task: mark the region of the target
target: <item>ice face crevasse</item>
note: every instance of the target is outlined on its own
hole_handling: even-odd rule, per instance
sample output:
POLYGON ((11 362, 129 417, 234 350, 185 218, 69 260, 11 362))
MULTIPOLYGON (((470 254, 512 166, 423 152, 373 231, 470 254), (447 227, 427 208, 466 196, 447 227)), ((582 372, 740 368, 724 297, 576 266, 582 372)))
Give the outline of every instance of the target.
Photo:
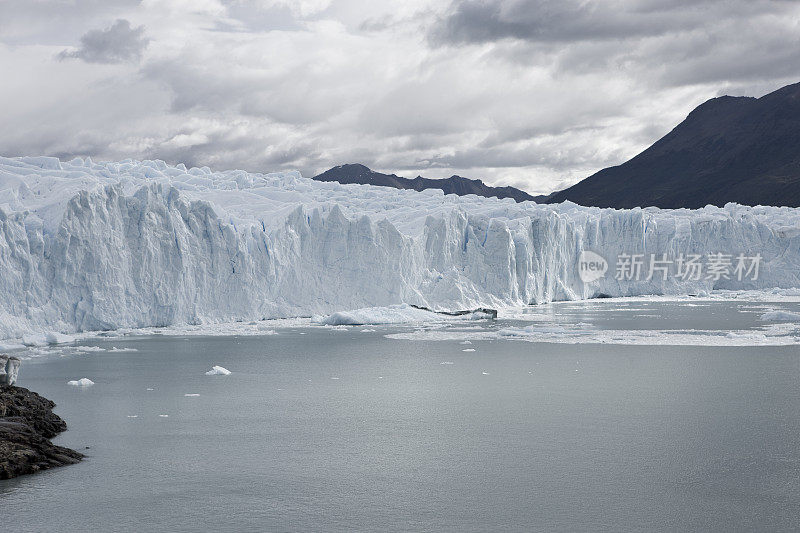
POLYGON ((579 207, 573 204, 549 205, 443 194, 435 190, 421 192, 311 181, 294 172, 268 175, 171 166, 159 161, 96 163, 86 158, 63 162, 53 158, 0 158, 0 338, 15 338, 32 331, 76 331, 305 315, 403 303, 438 309, 497 307, 606 295, 683 294, 716 289, 756 289, 800 286, 800 209, 729 206, 696 210, 616 210, 579 207), (619 254, 670 255, 711 252, 762 254, 759 279, 680 280, 675 277, 617 281, 612 262, 619 254), (579 276, 577 262, 582 250, 596 251, 612 263, 609 274, 586 284, 579 276))

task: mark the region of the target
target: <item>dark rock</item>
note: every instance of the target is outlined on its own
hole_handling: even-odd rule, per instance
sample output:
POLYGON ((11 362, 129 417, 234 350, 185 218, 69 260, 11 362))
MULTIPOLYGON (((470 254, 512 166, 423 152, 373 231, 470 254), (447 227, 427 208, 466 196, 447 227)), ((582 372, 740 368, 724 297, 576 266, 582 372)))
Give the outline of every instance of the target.
POLYGON ((479 313, 487 315, 491 317, 491 319, 496 319, 498 314, 497 310, 490 308, 483 308, 483 307, 470 310, 444 311, 436 311, 427 307, 411 304, 410 306, 417 309, 424 310, 443 315, 450 316, 461 316, 475 313, 479 313))
POLYGON ((84 456, 78 452, 52 444, 49 439, 66 429, 66 423, 52 412, 55 403, 25 388, 10 386, 0 386, 0 479, 6 479, 54 467, 77 463, 84 456))

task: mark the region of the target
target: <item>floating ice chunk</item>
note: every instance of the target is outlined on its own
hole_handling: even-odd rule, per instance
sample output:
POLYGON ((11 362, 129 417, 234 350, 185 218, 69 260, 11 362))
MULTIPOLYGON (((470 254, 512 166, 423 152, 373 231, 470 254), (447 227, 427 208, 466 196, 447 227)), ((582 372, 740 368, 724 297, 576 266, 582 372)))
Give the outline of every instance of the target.
POLYGON ((68 381, 68 385, 72 386, 81 387, 88 387, 96 384, 91 380, 85 377, 78 380, 76 380, 68 381))
POLYGON ((127 418, 138 418, 138 415, 127 415, 127 418))
POLYGON ((483 371, 482 374, 483 375, 491 375, 487 372, 483 371))
POLYGON ((473 352, 477 351, 473 348, 466 348, 468 349, 464 349, 461 351, 466 352, 473 352))
POLYGON ((207 375, 230 375, 231 371, 223 367, 219 366, 213 366, 211 370, 210 370, 204 373, 207 375))
POLYGON ((187 393, 183 395, 185 396, 183 397, 198 397, 201 395, 197 393, 187 393))
POLYGON ((50 332, 45 335, 45 341, 49 344, 62 344, 72 342, 74 341, 74 337, 56 332, 50 332))
POLYGON ((731 331, 726 334, 726 338, 733 339, 739 341, 745 342, 748 344, 765 344, 769 342, 769 340, 765 334, 756 332, 739 332, 731 331))
POLYGON ((329 379, 334 380, 338 380, 341 378, 337 377, 332 377, 329 379))
POLYGON ((105 349, 101 347, 97 346, 76 346, 75 349, 76 350, 80 352, 98 352, 105 351, 105 349))
POLYGON ((761 319, 765 321, 783 321, 787 322, 794 321, 800 321, 800 313, 797 313, 784 310, 771 310, 761 315, 761 319))
POLYGON ((134 348, 121 348, 113 347, 108 350, 110 352, 117 352, 115 353, 124 352, 138 352, 138 349, 134 348))
POLYGON ((324 325, 340 326, 345 325, 386 324, 399 324, 421 322, 438 321, 442 320, 442 315, 425 310, 415 308, 406 304, 400 304, 390 306, 365 308, 348 311, 340 311, 324 317, 318 318, 317 322, 324 325))
POLYGON ((453 365, 454 363, 450 361, 443 361, 439 364, 442 365, 453 365))
POLYGON ((38 335, 30 334, 22 336, 22 344, 26 346, 32 347, 41 346, 46 346, 48 343, 45 335, 38 335))
POLYGON ((465 341, 462 341, 458 344, 467 345, 471 345, 472 343, 472 342, 468 340, 463 340, 465 341))
POLYGON ((167 414, 160 414, 157 416, 164 418, 169 417, 169 415, 167 414))
POLYGON ((153 388, 148 388, 145 390, 149 391, 153 391, 155 389, 153 388))
POLYGON ((21 349, 25 347, 25 345, 20 343, 10 342, 12 343, 0 343, 0 351, 7 351, 21 349))

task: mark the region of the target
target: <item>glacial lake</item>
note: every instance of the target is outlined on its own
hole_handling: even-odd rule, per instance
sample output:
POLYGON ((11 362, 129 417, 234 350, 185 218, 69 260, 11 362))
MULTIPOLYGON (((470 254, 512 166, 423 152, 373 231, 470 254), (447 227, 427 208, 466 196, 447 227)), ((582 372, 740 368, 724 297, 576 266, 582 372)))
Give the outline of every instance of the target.
POLYGON ((790 321, 800 304, 735 301, 617 301, 556 304, 527 309, 499 321, 451 321, 432 325, 323 327, 307 325, 275 328, 270 335, 140 335, 85 339, 74 343, 104 350, 53 349, 23 362, 19 384, 54 400, 70 429, 54 441, 87 454, 81 464, 0 482, 0 512, 4 531, 58 532, 81 531, 485 531, 800 530, 800 350, 798 326, 790 321), (66 383, 86 376, 96 385, 80 389, 66 383), (204 375, 215 364, 233 372, 227 376, 204 375), (773 321, 761 317, 777 310, 785 313, 773 321))

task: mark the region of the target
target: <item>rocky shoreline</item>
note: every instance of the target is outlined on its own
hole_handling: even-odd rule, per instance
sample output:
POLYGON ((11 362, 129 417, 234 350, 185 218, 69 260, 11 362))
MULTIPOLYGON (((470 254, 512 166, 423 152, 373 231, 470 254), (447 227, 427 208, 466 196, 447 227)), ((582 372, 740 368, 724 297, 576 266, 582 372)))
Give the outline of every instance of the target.
POLYGON ((56 404, 34 392, 11 384, 0 384, 0 479, 7 479, 55 467, 78 463, 83 458, 82 454, 73 450, 55 445, 49 440, 67 429, 66 423, 52 411, 56 404))

